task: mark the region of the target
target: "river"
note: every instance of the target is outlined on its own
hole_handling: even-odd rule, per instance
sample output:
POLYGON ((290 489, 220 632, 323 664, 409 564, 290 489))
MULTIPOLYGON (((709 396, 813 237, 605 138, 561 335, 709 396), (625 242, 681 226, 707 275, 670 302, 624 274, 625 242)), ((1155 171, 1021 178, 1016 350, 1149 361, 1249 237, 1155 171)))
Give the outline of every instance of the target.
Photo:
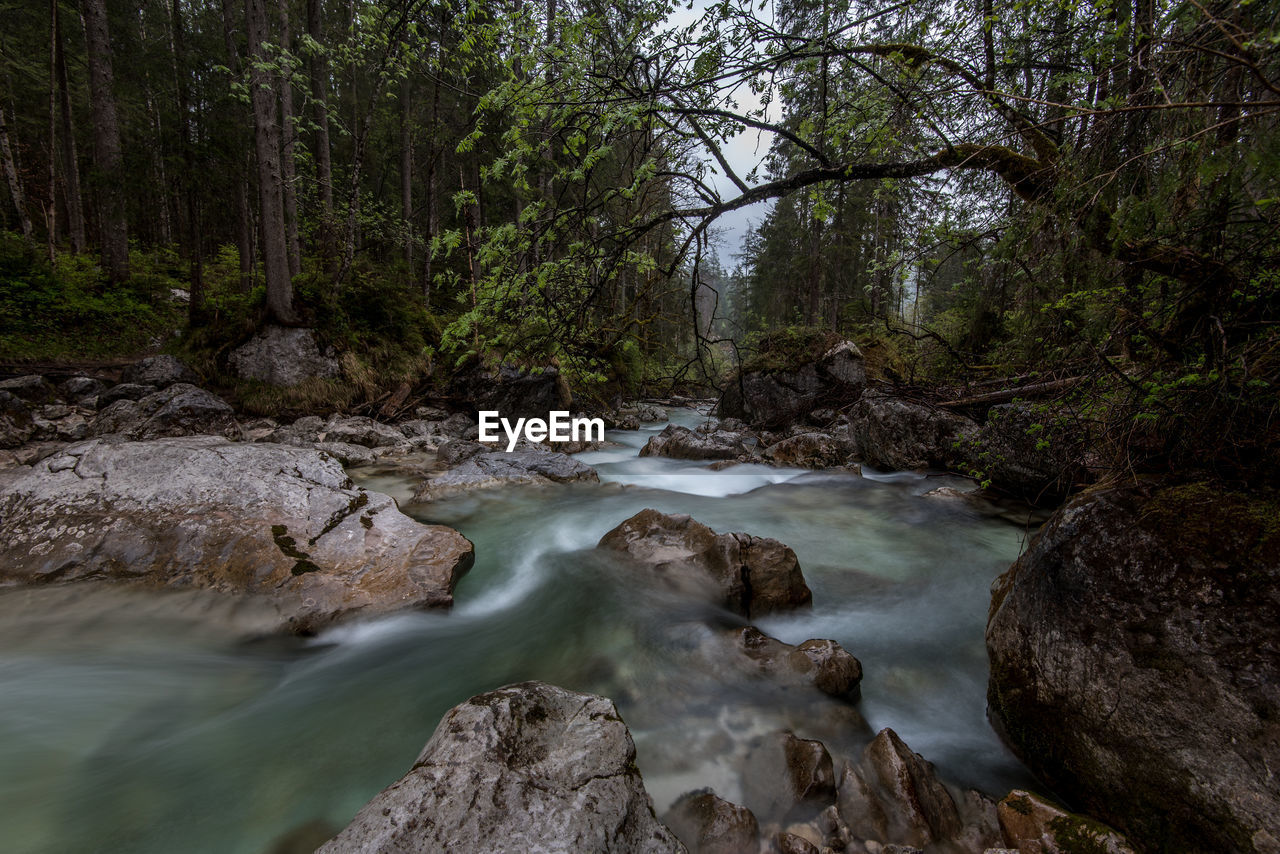
MULTIPOLYGON (((922 495, 954 479, 909 473, 823 473, 745 465, 714 473, 703 464, 636 456, 647 437, 664 425, 644 429, 609 433, 618 446, 578 456, 598 469, 601 484, 497 490, 406 509, 419 519, 454 526, 476 544, 476 565, 459 584, 451 614, 414 613, 336 628, 316 638, 245 641, 234 629, 237 609, 205 599, 78 586, 0 594, 0 848, 9 854, 99 852, 267 853, 281 835, 301 826, 340 828, 368 798, 406 771, 445 711, 475 693, 535 678, 613 697, 634 733, 641 770, 659 813, 686 789, 709 785, 732 800, 737 789, 735 763, 756 735, 782 727, 826 741, 833 750, 855 751, 866 739, 857 711, 873 731, 889 726, 952 781, 998 796, 1031 780, 995 737, 985 718, 986 661, 983 634, 991 581, 1018 555, 1027 529, 956 500, 922 495), (732 626, 737 618, 631 585, 591 548, 606 531, 644 507, 689 514, 715 529, 775 537, 794 548, 814 596, 813 610, 759 621, 761 629, 792 644, 813 637, 836 639, 864 663, 863 698, 857 710, 836 701, 781 702, 770 686, 727 673, 702 651, 711 626, 732 626)), ((361 485, 406 499, 416 484, 397 469, 383 467, 352 472, 361 485)), ((692 426, 701 418, 692 410, 672 410, 672 421, 692 426)))

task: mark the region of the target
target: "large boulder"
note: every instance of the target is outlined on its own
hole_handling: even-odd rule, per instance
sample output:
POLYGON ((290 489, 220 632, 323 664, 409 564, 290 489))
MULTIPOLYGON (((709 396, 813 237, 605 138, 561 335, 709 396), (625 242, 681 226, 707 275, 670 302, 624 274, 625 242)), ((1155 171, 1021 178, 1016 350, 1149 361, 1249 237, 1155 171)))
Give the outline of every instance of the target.
POLYGON ((718 534, 686 515, 664 514, 654 509, 645 509, 615 527, 599 541, 598 548, 624 553, 635 563, 676 588, 706 598, 744 616, 756 617, 811 605, 812 597, 793 551, 777 540, 740 533, 718 534))
POLYGON ((318 854, 434 854, 445 851, 466 854, 546 852, 617 852, 621 854, 673 854, 686 849, 657 818, 635 763, 635 745, 614 704, 605 698, 572 692, 542 683, 531 682, 510 686, 474 697, 448 711, 409 773, 374 797, 339 835, 319 849, 318 854))
POLYGON ((1023 403, 992 406, 974 444, 967 451, 969 467, 1001 491, 1035 502, 1056 502, 1070 493, 1074 486, 1087 480, 1088 472, 1084 462, 1087 450, 1087 435, 1077 419, 1067 412, 1023 403))
POLYGON ((145 358, 126 369, 123 375, 123 382, 141 385, 149 385, 161 389, 177 383, 194 383, 199 380, 191 369, 174 356, 165 354, 145 358))
POLYGON ((453 389, 456 394, 470 401, 476 410, 494 410, 513 421, 522 417, 537 417, 546 419, 550 411, 569 411, 572 406, 572 395, 566 380, 555 366, 529 369, 503 364, 495 371, 476 368, 459 376, 453 383, 453 389))
POLYGON ((230 354, 228 362, 233 372, 241 378, 252 379, 278 386, 294 386, 307 379, 335 377, 341 372, 339 362, 333 355, 321 352, 314 331, 310 329, 268 326, 230 354))
POLYGON ((119 434, 134 440, 202 434, 235 435, 238 431, 234 411, 231 406, 214 394, 186 383, 178 383, 135 400, 119 399, 100 411, 90 424, 89 433, 94 436, 119 434))
POLYGON ((1141 850, 1272 852, 1280 850, 1280 777, 1280 597, 1280 505, 1200 485, 1098 489, 1075 497, 1042 528, 1027 551, 995 585, 986 638, 990 661, 989 708, 994 723, 1023 761, 1060 795, 1127 834, 1141 850))
POLYGON ((746 370, 728 383, 717 406, 717 413, 722 417, 733 417, 760 426, 776 426, 790 423, 819 407, 829 408, 852 402, 857 399, 866 383, 865 367, 862 354, 851 341, 838 341, 809 361, 776 369, 746 370))
POLYGON ((998 804, 998 820, 1005 843, 1019 850, 1027 849, 1046 854, 1070 854, 1081 849, 1098 854, 1135 854, 1125 839, 1108 828, 1086 817, 1070 813, 1036 795, 1020 790, 1014 790, 998 804))
POLYGON ((969 445, 974 441, 979 429, 977 424, 968 418, 919 402, 883 394, 868 393, 850 410, 849 437, 853 447, 852 454, 854 458, 881 469, 896 470, 957 467, 966 457, 969 445))
POLYGON ((0 583, 32 585, 98 579, 169 589, 196 587, 263 599, 276 606, 280 627, 308 633, 349 614, 373 615, 403 608, 449 607, 454 583, 472 564, 473 547, 451 528, 420 524, 398 512, 391 497, 354 488, 337 461, 314 450, 259 443, 245 444, 204 436, 137 442, 90 441, 72 445, 36 463, 29 471, 6 481, 0 495, 0 583))
POLYGON ((741 435, 721 430, 714 430, 709 432, 695 431, 679 425, 668 425, 661 433, 650 438, 638 453, 640 457, 659 456, 690 460, 733 460, 751 455, 751 451, 745 443, 741 435))
MULTIPOLYGON (((527 446, 520 447, 511 452, 490 450, 466 455, 467 451, 473 451, 471 444, 455 440, 444 447, 456 450, 462 461, 453 468, 427 480, 418 487, 413 498, 414 502, 423 502, 467 492, 511 485, 548 485, 556 483, 597 482, 599 477, 593 468, 565 454, 527 446)), ((450 453, 447 458, 455 459, 450 453)))

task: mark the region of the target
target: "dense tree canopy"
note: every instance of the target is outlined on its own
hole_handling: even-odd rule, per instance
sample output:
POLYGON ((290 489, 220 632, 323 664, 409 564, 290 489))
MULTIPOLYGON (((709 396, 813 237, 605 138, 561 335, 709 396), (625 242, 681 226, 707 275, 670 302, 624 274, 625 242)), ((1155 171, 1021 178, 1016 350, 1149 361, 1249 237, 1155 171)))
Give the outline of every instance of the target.
POLYGON ((986 372, 1087 378, 1075 393, 1112 447, 1115 467, 1194 459, 1228 460, 1234 472, 1257 466, 1274 436, 1280 344, 1276 329, 1280 180, 1280 32, 1274 0, 1169 3, 1152 0, 982 0, 981 4, 725 0, 689 8, 669 2, 376 0, 85 0, 5 6, 0 139, 5 171, 7 350, 16 353, 47 330, 46 313, 155 297, 158 269, 189 291, 188 336, 213 342, 261 322, 319 325, 357 351, 379 336, 448 367, 473 359, 559 360, 577 381, 684 379, 715 382, 755 333, 793 324, 827 327, 884 345, 890 378, 972 380, 986 372), (711 256, 718 218, 767 201, 730 274, 711 256), (746 132, 769 152, 756 169, 732 155, 731 141, 746 132))

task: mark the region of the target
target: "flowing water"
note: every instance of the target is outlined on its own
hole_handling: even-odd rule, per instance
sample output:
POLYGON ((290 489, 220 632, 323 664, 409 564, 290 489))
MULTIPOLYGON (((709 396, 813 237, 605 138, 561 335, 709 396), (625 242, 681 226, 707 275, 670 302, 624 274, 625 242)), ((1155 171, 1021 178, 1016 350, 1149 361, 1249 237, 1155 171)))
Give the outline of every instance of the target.
MULTIPOLYGON (((484 492, 407 510, 422 520, 455 526, 476 544, 477 564, 459 585, 452 614, 408 614, 338 627, 315 639, 246 641, 232 629, 253 616, 200 594, 173 596, 74 587, 0 594, 0 852, 267 852, 292 829, 319 835, 343 825, 367 799, 406 771, 446 710, 475 693, 534 678, 615 698, 636 739, 639 765, 659 813, 683 790, 708 785, 732 800, 738 792, 736 764, 755 735, 785 727, 850 753, 878 728, 892 727, 948 779, 998 795, 1029 781, 986 724, 983 631, 991 581, 1019 554, 1025 529, 960 502, 922 494, 950 480, 911 474, 819 473, 745 465, 714 473, 699 463, 636 456, 653 427, 608 434, 619 446, 579 456, 599 470, 601 484, 484 492), (792 644, 812 637, 835 638, 864 663, 863 699, 857 709, 810 692, 792 700, 773 686, 726 671, 706 644, 715 628, 740 624, 738 618, 637 585, 592 547, 606 531, 644 507, 689 514, 715 529, 775 537, 794 548, 815 598, 813 610, 759 621, 761 629, 792 644)), ((364 485, 406 499, 416 483, 396 469, 355 472, 364 485)), ((692 410, 672 410, 673 421, 692 425, 700 419, 692 410)))

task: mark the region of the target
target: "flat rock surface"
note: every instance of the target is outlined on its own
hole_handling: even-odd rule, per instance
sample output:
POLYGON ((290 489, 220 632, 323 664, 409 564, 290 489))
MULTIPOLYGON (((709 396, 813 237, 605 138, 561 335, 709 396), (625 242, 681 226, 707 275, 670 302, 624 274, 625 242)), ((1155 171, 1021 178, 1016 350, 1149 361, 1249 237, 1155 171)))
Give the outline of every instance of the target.
POLYGON ((33 585, 96 579, 124 581, 155 588, 206 588, 232 594, 267 598, 278 610, 281 628, 310 632, 348 614, 373 615, 403 608, 448 607, 456 579, 470 567, 474 551, 469 541, 449 527, 421 524, 400 513, 390 497, 354 488, 337 460, 314 450, 262 443, 240 445, 211 435, 138 442, 95 440, 72 445, 5 479, 0 487, 0 583, 33 585))
POLYGON ((446 714, 409 773, 369 801, 346 829, 319 850, 319 854, 400 852, 406 854, 517 852, 617 852, 621 854, 673 854, 686 849, 657 818, 636 766, 633 739, 611 700, 578 693, 531 681, 472 697, 446 714))

